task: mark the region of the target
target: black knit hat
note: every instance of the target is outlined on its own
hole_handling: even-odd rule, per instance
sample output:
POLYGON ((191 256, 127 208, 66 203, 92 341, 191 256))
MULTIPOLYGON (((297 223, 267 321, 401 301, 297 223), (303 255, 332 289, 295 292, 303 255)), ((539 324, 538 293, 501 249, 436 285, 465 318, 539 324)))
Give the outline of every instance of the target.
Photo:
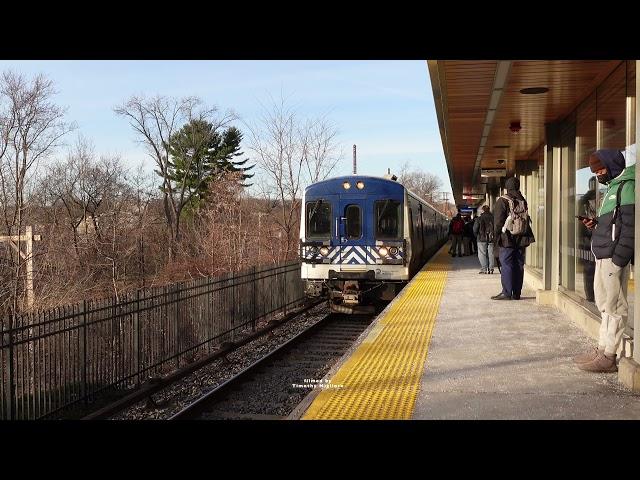
POLYGON ((600 159, 596 154, 592 154, 589 158, 589 164, 591 172, 594 173, 599 170, 606 167, 605 166, 600 159))
POLYGON ((506 179, 505 183, 505 187, 507 191, 514 190, 519 190, 520 186, 520 182, 518 178, 516 177, 511 177, 506 179))
MULTIPOLYGON (((599 160, 600 165, 599 168, 607 167, 606 168, 611 178, 615 178, 625 169, 626 163, 625 157, 619 149, 601 149, 596 151, 593 155, 597 160, 594 160, 594 164, 597 165, 599 160)), ((589 159, 590 163, 591 171, 595 173, 598 168, 594 169, 591 158, 589 159)))

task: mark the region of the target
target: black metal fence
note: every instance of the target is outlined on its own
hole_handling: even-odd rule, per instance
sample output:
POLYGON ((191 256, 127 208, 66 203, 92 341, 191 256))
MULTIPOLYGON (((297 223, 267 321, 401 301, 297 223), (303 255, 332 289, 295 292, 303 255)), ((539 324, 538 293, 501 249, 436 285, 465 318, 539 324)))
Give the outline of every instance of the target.
POLYGON ((256 267, 240 273, 199 279, 168 286, 133 292, 124 297, 82 303, 3 319, 0 325, 0 419, 32 419, 50 417, 74 406, 81 407, 95 400, 102 393, 131 389, 148 378, 166 373, 211 352, 224 341, 231 341, 242 331, 254 329, 258 320, 293 307, 304 301, 304 290, 300 275, 300 262, 279 264, 273 267, 256 267))

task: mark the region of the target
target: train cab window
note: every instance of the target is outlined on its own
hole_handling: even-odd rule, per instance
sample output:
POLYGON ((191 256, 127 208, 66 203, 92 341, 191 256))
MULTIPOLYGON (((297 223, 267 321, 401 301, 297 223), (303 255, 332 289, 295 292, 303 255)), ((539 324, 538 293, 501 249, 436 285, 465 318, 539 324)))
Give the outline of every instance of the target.
POLYGON ((307 220, 306 231, 306 236, 309 238, 329 238, 331 235, 331 203, 321 200, 313 201, 307 202, 306 207, 306 216, 307 220))
POLYGON ((358 205, 348 205, 345 209, 346 224, 345 229, 347 239, 359 239, 362 235, 362 227, 361 210, 358 205))
POLYGON ((402 213, 402 202, 390 200, 375 201, 375 212, 376 226, 375 239, 395 239, 401 237, 402 213))

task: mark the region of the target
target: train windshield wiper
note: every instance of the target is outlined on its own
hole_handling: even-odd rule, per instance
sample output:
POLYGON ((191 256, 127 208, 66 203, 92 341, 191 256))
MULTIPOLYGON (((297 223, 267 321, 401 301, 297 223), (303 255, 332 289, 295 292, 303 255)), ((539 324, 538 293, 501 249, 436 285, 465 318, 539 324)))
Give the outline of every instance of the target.
POLYGON ((321 205, 323 201, 324 200, 320 199, 316 201, 312 211, 311 212, 309 216, 309 220, 311 220, 314 216, 320 205, 321 205))
POLYGON ((384 204, 383 207, 380 212, 377 219, 377 220, 378 225, 385 212, 391 200, 390 199, 386 199, 384 204))

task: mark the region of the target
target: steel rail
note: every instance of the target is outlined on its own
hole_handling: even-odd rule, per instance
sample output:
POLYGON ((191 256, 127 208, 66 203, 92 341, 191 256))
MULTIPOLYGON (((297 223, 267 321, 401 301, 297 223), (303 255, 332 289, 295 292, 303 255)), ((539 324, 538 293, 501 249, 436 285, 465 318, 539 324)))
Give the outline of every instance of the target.
POLYGON ((152 378, 143 384, 134 392, 122 398, 83 417, 82 420, 95 420, 106 419, 114 415, 164 389, 207 365, 217 359, 228 355, 238 348, 268 333, 301 314, 322 303, 325 299, 318 299, 310 302, 280 319, 269 321, 266 326, 237 341, 223 343, 221 348, 204 358, 179 369, 163 378, 152 378))

